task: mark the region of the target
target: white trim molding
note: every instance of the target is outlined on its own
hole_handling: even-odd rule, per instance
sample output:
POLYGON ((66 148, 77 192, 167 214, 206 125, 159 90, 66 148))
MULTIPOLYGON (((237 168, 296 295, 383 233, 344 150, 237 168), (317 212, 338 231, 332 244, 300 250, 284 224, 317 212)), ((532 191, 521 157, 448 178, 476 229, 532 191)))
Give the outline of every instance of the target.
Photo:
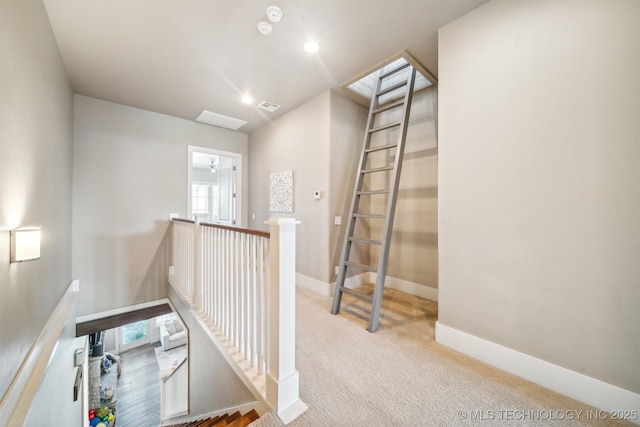
MULTIPOLYGON (((391 276, 387 276, 385 282, 385 288, 393 289, 436 302, 438 301, 438 289, 421 284, 404 280, 391 276)), ((328 283, 307 276, 300 273, 296 273, 296 285, 312 290, 324 296, 333 296, 335 291, 336 282, 328 283)), ((375 283, 377 275, 376 273, 366 272, 346 278, 345 283, 345 287, 350 288, 356 288, 366 283, 375 283)))
POLYGON ((332 284, 327 283, 299 273, 296 273, 295 281, 297 285, 311 290, 320 294, 324 296, 331 296, 332 284))
MULTIPOLYGON (((554 391, 592 406, 611 412, 634 411, 640 414, 640 394, 635 393, 534 357, 445 325, 436 321, 435 335, 437 342, 479 360, 545 387, 554 391)), ((640 424, 640 419, 630 420, 640 424)))

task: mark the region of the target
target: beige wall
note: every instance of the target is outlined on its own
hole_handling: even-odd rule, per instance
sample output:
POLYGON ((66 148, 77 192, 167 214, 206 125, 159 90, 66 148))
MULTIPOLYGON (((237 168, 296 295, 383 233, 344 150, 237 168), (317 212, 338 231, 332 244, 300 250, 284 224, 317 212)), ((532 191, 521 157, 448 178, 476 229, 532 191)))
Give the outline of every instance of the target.
MULTIPOLYGON (((328 91, 250 135, 251 163, 250 212, 257 214, 250 227, 263 228, 262 222, 268 217, 269 189, 269 173, 290 169, 295 171, 295 211, 292 215, 302 221, 298 230, 297 272, 325 283, 336 282, 334 268, 339 264, 355 184, 357 164, 361 153, 366 123, 367 109, 334 92, 328 91), (313 190, 322 191, 324 197, 320 201, 313 200, 313 190), (334 225, 334 216, 341 216, 342 226, 334 225)), ((389 264, 389 275, 416 284, 437 288, 437 154, 436 131, 437 92, 436 88, 418 93, 414 99, 408 136, 389 264)), ((368 247, 364 245, 353 252, 352 260, 377 263, 375 253, 370 262, 368 247)), ((357 233, 364 236, 376 226, 359 220, 357 233)), ((361 201, 362 212, 368 211, 367 199, 361 201)), ((379 208, 373 198, 373 209, 379 208)))
MULTIPOLYGON (((73 95, 49 24, 44 6, 41 1, 19 1, 1 0, 0 5, 0 294, 0 399, 5 393, 10 383, 53 310, 71 282, 71 192, 73 95), (40 226, 42 230, 41 259, 19 264, 9 264, 10 230, 22 226, 40 226)), ((46 389, 52 406, 70 414, 78 414, 71 399, 71 389, 66 393, 59 393, 49 384, 46 389)), ((66 361, 71 363, 72 351, 66 361)), ((59 366, 56 358, 52 366, 59 366)))
MULTIPOLYGON (((330 222, 329 233, 329 272, 330 282, 336 282, 335 267, 339 264, 344 242, 344 236, 347 229, 358 163, 363 143, 367 116, 367 109, 331 91, 330 108, 330 170, 329 177, 330 181, 329 204, 330 222), (335 226, 333 220, 335 216, 340 216, 342 220, 342 226, 335 226)), ((368 249, 365 244, 358 255, 368 262, 368 249)))
POLYGON ((439 30, 439 99, 440 297, 439 320, 442 324, 634 392, 640 392, 640 253, 640 85, 640 1, 544 1, 490 2, 439 30))
MULTIPOLYGON (((170 213, 179 213, 182 218, 186 216, 187 196, 188 145, 192 145, 240 153, 247 159, 247 135, 241 133, 95 99, 76 95, 75 102, 73 184, 73 275, 81 281, 78 314, 85 315, 145 302, 166 297, 169 259, 168 220, 170 213)), ((247 168, 243 168, 243 183, 246 195, 247 168)))
MULTIPOLYGON (((413 98, 403 161, 387 270, 387 275, 411 283, 408 287, 398 286, 392 281, 388 281, 387 285, 420 295, 434 295, 417 288, 421 286, 438 288, 438 214, 437 207, 438 185, 437 104, 437 87, 433 87, 415 94, 413 98)), ((402 119, 400 109, 396 109, 378 116, 382 123, 388 123, 402 119)), ((381 196, 371 197, 372 212, 383 214, 387 203, 381 196)), ((372 239, 378 239, 382 232, 381 228, 383 224, 381 220, 371 220, 372 239)), ((384 144, 398 142, 398 130, 384 136, 384 144)), ((383 178, 378 174, 376 188, 388 188, 389 177, 383 178)), ((391 164, 392 159, 373 158, 377 166, 383 166, 391 164)), ((378 261, 378 247, 373 247, 371 265, 376 265, 378 261)), ((382 151, 376 154, 383 157, 386 152, 382 151)))
POLYGON ((335 281, 334 267, 339 261, 350 202, 350 195, 353 190, 355 175, 354 166, 358 159, 364 132, 366 112, 363 107, 331 91, 325 91, 320 95, 254 132, 250 136, 250 213, 255 213, 255 220, 249 222, 252 228, 266 228, 263 222, 271 216, 292 216, 302 221, 297 230, 296 269, 298 273, 326 284, 335 281), (294 170, 294 212, 290 214, 269 213, 269 174, 286 170, 294 170), (334 225, 334 216, 342 216, 342 226, 334 225), (315 200, 313 196, 315 191, 321 191, 321 200, 315 200))
POLYGON ((330 92, 326 91, 311 100, 252 133, 249 138, 250 162, 249 160, 250 177, 249 214, 255 214, 255 220, 250 220, 250 228, 268 229, 264 222, 270 217, 294 217, 301 221, 296 233, 297 240, 296 263, 297 272, 325 283, 329 282, 328 266, 329 228, 329 200, 327 196, 329 187, 329 122, 330 92), (290 214, 269 213, 269 184, 270 174, 293 169, 294 177, 294 212, 290 214), (325 195, 319 200, 314 200, 313 195, 314 191, 321 191, 325 195))

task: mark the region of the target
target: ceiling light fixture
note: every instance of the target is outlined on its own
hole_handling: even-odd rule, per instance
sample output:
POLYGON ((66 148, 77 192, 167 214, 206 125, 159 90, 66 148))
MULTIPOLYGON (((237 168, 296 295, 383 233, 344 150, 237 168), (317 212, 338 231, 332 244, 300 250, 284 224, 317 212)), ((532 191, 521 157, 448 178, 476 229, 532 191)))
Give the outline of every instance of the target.
POLYGON ((276 23, 280 21, 283 15, 282 10, 278 7, 274 5, 270 6, 266 9, 267 18, 268 17, 270 21, 276 23))
POLYGON ((244 104, 253 104, 254 100, 253 100, 252 96, 247 94, 248 95, 244 95, 241 100, 244 104))
POLYGON ((312 40, 309 40, 311 41, 307 41, 303 46, 303 50, 304 48, 305 52, 313 54, 313 53, 317 53, 320 49, 320 45, 316 42, 312 40))
POLYGON ((267 35, 271 33, 272 29, 272 25, 267 22, 262 21, 258 23, 257 27, 260 33, 264 34, 262 35, 267 35))

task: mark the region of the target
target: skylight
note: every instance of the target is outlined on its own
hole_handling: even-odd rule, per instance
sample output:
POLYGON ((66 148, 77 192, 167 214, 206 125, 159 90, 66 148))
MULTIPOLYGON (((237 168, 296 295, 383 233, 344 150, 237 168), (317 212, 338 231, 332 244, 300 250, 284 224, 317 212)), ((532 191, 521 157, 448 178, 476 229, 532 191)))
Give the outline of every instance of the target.
MULTIPOLYGON (((436 83, 435 78, 428 73, 422 66, 416 66, 414 59, 407 61, 404 56, 409 56, 405 53, 399 58, 387 63, 380 68, 354 81, 348 82, 343 86, 370 101, 375 90, 376 85, 379 73, 385 73, 396 68, 400 67, 408 62, 416 68, 416 79, 414 87, 414 92, 424 89, 431 86, 436 83)), ((409 69, 408 67, 403 70, 383 80, 381 89, 385 89, 402 81, 406 81, 408 77, 409 69)), ((405 92, 404 87, 384 95, 380 97, 379 102, 381 104, 397 99, 403 96, 405 92)))

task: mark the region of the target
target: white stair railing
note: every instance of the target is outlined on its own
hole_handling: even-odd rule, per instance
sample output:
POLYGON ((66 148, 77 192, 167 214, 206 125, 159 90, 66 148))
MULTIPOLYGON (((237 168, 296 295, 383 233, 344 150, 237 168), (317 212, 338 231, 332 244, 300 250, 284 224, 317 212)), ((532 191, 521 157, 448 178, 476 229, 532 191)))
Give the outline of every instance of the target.
POLYGON ((269 219, 270 232, 173 219, 173 264, 170 280, 225 346, 235 361, 247 375, 263 398, 286 424, 308 409, 298 396, 299 377, 295 365, 295 227, 298 222, 292 218, 269 219))
POLYGON ((202 259, 207 261, 202 264, 202 311, 225 335, 241 353, 246 361, 262 375, 265 370, 266 357, 265 345, 265 292, 267 281, 270 236, 268 232, 217 227, 201 225, 202 245, 202 259))

